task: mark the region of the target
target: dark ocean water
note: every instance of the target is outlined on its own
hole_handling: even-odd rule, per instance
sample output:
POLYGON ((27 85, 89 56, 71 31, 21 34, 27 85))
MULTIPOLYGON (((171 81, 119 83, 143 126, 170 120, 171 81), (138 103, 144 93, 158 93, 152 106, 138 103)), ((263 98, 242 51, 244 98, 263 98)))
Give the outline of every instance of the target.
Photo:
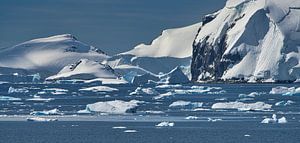
POLYGON ((191 143, 196 142, 207 143, 300 143, 300 97, 298 93, 288 96, 284 96, 281 94, 270 94, 271 89, 278 86, 293 87, 300 87, 296 84, 223 84, 183 85, 160 87, 153 85, 144 86, 143 88, 150 88, 155 90, 161 94, 169 92, 173 93, 171 96, 160 99, 154 99, 155 95, 144 94, 128 95, 138 87, 127 85, 104 85, 120 90, 109 92, 100 92, 78 91, 80 89, 91 85, 73 84, 21 84, 5 83, 0 85, 0 96, 8 96, 17 98, 21 101, 0 101, 0 143, 22 143, 26 142, 35 143, 68 143, 103 143, 180 143, 191 143), (130 113, 122 115, 101 115, 96 113, 86 114, 78 114, 77 111, 85 109, 86 105, 94 102, 117 100, 125 101, 134 100, 144 101, 144 103, 138 106, 136 113, 130 113), (262 102, 272 105, 271 110, 261 111, 241 111, 234 109, 215 110, 211 108, 213 104, 221 102, 238 102, 249 103, 262 102), (52 110, 50 109, 59 109, 60 115, 43 116, 41 117, 57 118, 58 122, 27 122, 26 118, 35 116, 29 115, 34 111, 52 110), (203 106, 196 111, 194 107, 188 106, 172 108, 168 106, 176 101, 202 102, 203 106), (288 122, 285 124, 262 124, 261 122, 264 118, 273 116, 271 114, 276 114, 278 118, 285 116, 288 122), (154 126, 163 121, 168 121, 176 124, 172 127, 158 127, 154 126), (10 87, 16 89, 26 89, 28 92, 17 92, 7 93, 10 87), (48 101, 30 101, 35 95, 45 99, 52 98, 48 101), (293 101, 293 104, 276 106, 277 102, 293 101), (258 93, 253 97, 242 97, 241 94, 248 95, 255 92, 258 93), (199 119, 191 120, 184 119, 189 116, 195 116, 199 119), (146 111, 159 111, 159 113, 152 113, 146 111), (125 128, 113 129, 120 126, 125 128), (129 133, 125 130, 136 131, 129 133))

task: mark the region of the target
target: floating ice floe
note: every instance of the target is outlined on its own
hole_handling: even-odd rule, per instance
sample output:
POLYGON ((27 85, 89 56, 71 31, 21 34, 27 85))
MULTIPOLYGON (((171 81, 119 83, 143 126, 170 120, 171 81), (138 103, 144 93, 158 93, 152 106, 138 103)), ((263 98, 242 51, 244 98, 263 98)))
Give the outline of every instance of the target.
POLYGON ((176 84, 172 85, 164 84, 163 85, 159 85, 154 88, 158 88, 169 89, 174 88, 182 88, 183 86, 184 85, 176 84))
POLYGON ((145 111, 145 113, 150 114, 164 114, 166 112, 160 111, 156 111, 148 110, 150 111, 145 111))
MULTIPOLYGON (((174 92, 174 94, 200 94, 204 93, 209 94, 213 94, 215 92, 219 92, 217 91, 223 89, 220 87, 214 87, 198 86, 192 86, 191 88, 187 89, 174 89, 170 91, 174 92)), ((221 92, 225 92, 227 91, 223 91, 221 92)))
POLYGON ((135 130, 126 130, 123 132, 128 133, 137 133, 139 131, 135 130))
POLYGON ((92 112, 86 109, 82 110, 77 111, 78 114, 91 114, 92 112))
POLYGON ((246 98, 250 97, 253 98, 267 93, 261 92, 253 92, 249 94, 239 94, 239 98, 246 98))
POLYGON ((31 118, 27 118, 27 121, 42 122, 45 122, 58 121, 58 119, 42 118, 40 117, 33 117, 31 118))
POLYGON ((43 98, 39 96, 35 95, 33 96, 35 97, 28 99, 26 99, 26 101, 30 101, 41 102, 48 102, 54 100, 54 98, 43 98))
POLYGON ((168 106, 174 108, 186 107, 195 108, 202 107, 203 105, 203 103, 201 102, 196 102, 184 101, 181 100, 179 101, 174 102, 168 106))
POLYGON ((165 121, 160 123, 159 123, 156 125, 154 126, 159 127, 172 127, 176 124, 173 122, 169 122, 165 121))
POLYGON ((161 99, 167 97, 174 95, 172 92, 166 92, 168 93, 161 94, 157 96, 154 97, 155 100, 161 99))
POLYGON ((8 92, 8 94, 17 93, 27 93, 30 91, 28 89, 24 88, 17 88, 9 87, 8 92))
MULTIPOLYGON (((55 95, 67 94, 68 90, 59 88, 47 88, 42 90, 46 93, 49 93, 55 95)), ((42 93, 41 91, 40 93, 42 93)))
POLYGON ((295 103, 294 101, 289 100, 287 101, 280 101, 276 103, 275 102, 275 106, 287 106, 291 105, 295 103))
POLYGON ((145 103, 142 101, 133 100, 126 102, 128 101, 115 100, 113 101, 98 102, 93 104, 89 104, 86 106, 86 110, 93 112, 105 113, 114 114, 120 114, 131 113, 135 113, 138 106, 138 104, 145 103))
POLYGON ((17 98, 8 96, 0 96, 0 101, 21 101, 22 99, 21 98, 17 98))
POLYGON ((298 88, 292 87, 288 88, 290 87, 277 86, 279 87, 272 88, 272 91, 271 89, 270 94, 280 94, 288 96, 291 96, 296 94, 300 94, 300 87, 298 88))
POLYGON ((211 108, 214 109, 237 109, 241 111, 266 111, 271 109, 272 107, 272 105, 264 103, 265 102, 248 103, 239 102, 235 101, 237 102, 231 102, 217 103, 213 104, 211 108))
POLYGON ((116 127, 112 127, 112 129, 126 129, 128 127, 122 126, 114 126, 116 127))
POLYGON ((84 91, 99 92, 109 92, 118 91, 118 89, 109 87, 107 86, 94 86, 96 87, 91 87, 80 89, 78 90, 80 91, 84 91))
POLYGON ((152 95, 158 95, 159 94, 156 90, 151 88, 147 88, 137 87, 135 91, 130 93, 130 95, 145 95, 143 94, 152 95))
POLYGON ((210 122, 213 122, 222 121, 222 119, 220 119, 208 118, 209 123, 210 122))
POLYGON ((189 120, 196 120, 200 118, 196 116, 195 116, 189 116, 184 119, 189 120))
POLYGON ((62 114, 56 107, 55 109, 42 111, 34 111, 29 114, 33 115, 61 115, 62 114))
POLYGON ((275 113, 274 115, 273 113, 272 118, 266 118, 262 121, 260 122, 265 124, 272 123, 277 123, 282 124, 287 123, 287 119, 284 117, 279 118, 281 119, 277 119, 277 115, 275 113))

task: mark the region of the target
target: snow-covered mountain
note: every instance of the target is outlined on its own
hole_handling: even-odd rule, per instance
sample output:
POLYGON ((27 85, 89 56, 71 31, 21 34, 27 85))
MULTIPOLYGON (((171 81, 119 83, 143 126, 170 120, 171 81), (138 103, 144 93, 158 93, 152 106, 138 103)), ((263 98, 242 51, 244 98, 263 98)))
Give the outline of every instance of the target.
POLYGON ((109 57, 102 51, 94 47, 88 45, 79 41, 73 36, 69 34, 64 34, 50 37, 31 40, 20 44, 13 47, 0 50, 0 67, 7 70, 14 69, 23 69, 29 71, 39 72, 44 77, 55 74, 67 65, 74 63, 83 58, 101 62, 109 57))
POLYGON ((300 78, 300 0, 228 0, 225 7, 216 13, 205 17, 201 28, 198 33, 193 45, 193 58, 191 67, 192 79, 196 81, 236 80, 257 81, 274 82, 293 81, 300 78))

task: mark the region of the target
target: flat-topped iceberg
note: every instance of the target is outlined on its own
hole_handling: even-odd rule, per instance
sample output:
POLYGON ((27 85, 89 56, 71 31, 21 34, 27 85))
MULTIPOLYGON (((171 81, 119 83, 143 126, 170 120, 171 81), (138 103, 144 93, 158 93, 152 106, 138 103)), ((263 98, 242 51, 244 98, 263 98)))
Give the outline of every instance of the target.
POLYGON ((239 102, 235 101, 237 102, 229 102, 217 103, 213 104, 211 108, 214 109, 237 109, 243 111, 261 111, 270 110, 272 107, 272 105, 264 103, 265 102, 248 103, 239 102))
POLYGON ((33 115, 61 115, 62 113, 56 108, 51 110, 38 111, 34 111, 29 114, 33 115))
POLYGON ((144 102, 135 100, 127 101, 115 100, 113 101, 109 101, 99 102, 91 104, 89 104, 86 106, 86 110, 89 111, 99 113, 120 114, 131 113, 135 113, 137 109, 139 103, 140 104, 144 102))
POLYGON ((280 86, 272 88, 272 91, 271 89, 270 94, 278 94, 287 95, 291 96, 296 94, 300 94, 300 88, 293 87, 289 87, 280 86))
POLYGON ((194 108, 198 108, 203 106, 203 103, 201 102, 194 102, 186 101, 178 100, 180 101, 176 101, 169 105, 169 107, 176 108, 185 107, 194 108))

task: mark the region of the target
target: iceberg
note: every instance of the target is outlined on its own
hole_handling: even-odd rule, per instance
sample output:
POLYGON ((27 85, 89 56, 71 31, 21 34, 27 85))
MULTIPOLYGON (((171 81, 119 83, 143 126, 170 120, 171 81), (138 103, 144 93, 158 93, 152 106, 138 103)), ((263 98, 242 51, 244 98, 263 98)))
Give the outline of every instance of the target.
POLYGON ((137 85, 142 85, 150 83, 151 81, 156 82, 158 82, 160 80, 159 77, 158 77, 155 75, 148 73, 142 75, 138 75, 134 77, 133 76, 132 83, 132 84, 137 85))
POLYGON ((89 104, 86 106, 86 110, 97 113, 101 113, 118 114, 133 113, 137 112, 136 111, 139 103, 140 104, 144 102, 135 100, 128 101, 114 100, 115 101, 96 102, 98 103, 89 104))
POLYGON ((217 103, 213 104, 211 108, 214 109, 237 109, 241 111, 263 111, 270 110, 272 107, 272 105, 264 103, 264 102, 249 103, 237 102, 225 102, 223 103, 217 103))
POLYGON ((184 74, 180 68, 181 67, 177 67, 168 73, 164 75, 161 75, 160 77, 161 81, 166 83, 169 84, 173 84, 186 83, 190 82, 189 78, 184 74))

